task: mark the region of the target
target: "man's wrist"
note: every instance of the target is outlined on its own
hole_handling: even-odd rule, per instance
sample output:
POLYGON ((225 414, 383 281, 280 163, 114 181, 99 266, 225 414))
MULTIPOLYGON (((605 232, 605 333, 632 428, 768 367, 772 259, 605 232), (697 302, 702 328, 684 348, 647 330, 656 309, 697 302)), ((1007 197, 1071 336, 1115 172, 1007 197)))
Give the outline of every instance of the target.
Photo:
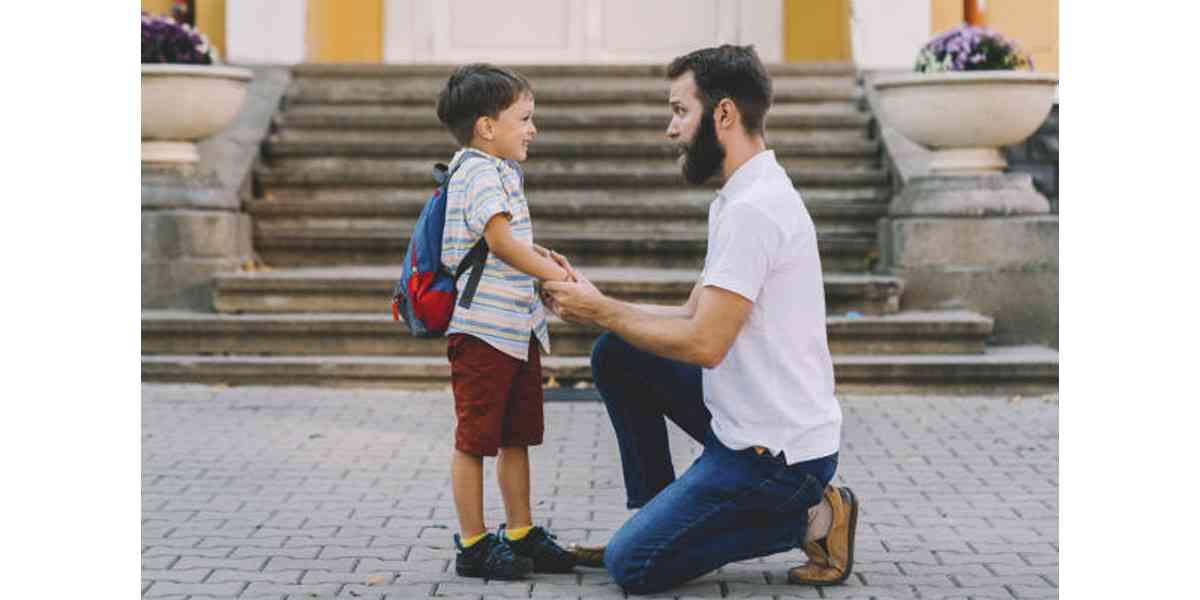
POLYGON ((601 295, 597 313, 596 325, 603 329, 611 331, 618 327, 621 315, 625 308, 621 301, 601 295))

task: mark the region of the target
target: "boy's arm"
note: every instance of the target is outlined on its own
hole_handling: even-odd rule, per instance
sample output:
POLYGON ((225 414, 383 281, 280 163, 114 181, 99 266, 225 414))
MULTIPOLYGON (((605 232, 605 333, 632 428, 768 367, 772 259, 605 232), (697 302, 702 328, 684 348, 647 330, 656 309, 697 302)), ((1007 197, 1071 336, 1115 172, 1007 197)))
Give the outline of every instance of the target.
POLYGON ((489 220, 484 229, 484 236, 492 254, 522 273, 543 281, 566 281, 569 274, 552 260, 539 255, 533 248, 531 244, 517 240, 513 236, 507 214, 499 212, 489 220))

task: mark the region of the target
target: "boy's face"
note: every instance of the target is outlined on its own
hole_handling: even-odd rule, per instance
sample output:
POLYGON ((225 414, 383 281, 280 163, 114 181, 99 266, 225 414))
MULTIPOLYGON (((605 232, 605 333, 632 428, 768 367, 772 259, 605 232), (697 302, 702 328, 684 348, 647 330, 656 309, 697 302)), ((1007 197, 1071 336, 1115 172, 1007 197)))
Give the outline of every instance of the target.
POLYGON ((518 161, 523 161, 527 158, 528 146, 536 135, 537 130, 533 123, 534 101, 532 94, 526 93, 510 106, 501 112, 496 119, 490 119, 492 137, 491 144, 496 156, 500 158, 518 161))

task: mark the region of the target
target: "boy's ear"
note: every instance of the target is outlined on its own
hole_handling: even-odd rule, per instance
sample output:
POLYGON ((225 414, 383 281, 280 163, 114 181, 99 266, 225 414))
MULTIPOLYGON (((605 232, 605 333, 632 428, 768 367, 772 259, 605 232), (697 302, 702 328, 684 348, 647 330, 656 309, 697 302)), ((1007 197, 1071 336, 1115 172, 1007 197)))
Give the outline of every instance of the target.
POLYGON ((486 115, 480 117, 476 120, 474 130, 476 135, 482 139, 489 141, 493 140, 495 136, 494 129, 494 123, 492 119, 486 115))

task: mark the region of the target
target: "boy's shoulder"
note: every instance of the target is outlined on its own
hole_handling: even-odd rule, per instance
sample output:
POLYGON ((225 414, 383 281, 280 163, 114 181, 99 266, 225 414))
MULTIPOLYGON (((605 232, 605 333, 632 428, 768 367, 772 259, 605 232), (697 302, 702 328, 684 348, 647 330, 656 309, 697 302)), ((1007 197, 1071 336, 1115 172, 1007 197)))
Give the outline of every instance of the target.
POLYGON ((461 151, 451 160, 456 166, 451 182, 467 184, 481 177, 498 181, 516 176, 518 186, 523 184, 523 171, 516 161, 496 158, 482 153, 461 151))

